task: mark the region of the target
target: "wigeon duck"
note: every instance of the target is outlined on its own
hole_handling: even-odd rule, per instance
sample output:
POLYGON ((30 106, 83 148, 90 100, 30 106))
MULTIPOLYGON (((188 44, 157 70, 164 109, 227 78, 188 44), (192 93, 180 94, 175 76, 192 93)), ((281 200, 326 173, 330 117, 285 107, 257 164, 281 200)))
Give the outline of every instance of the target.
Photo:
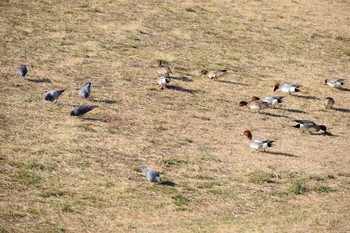
POLYGON ((201 73, 201 75, 205 75, 210 79, 218 79, 219 77, 224 75, 227 74, 227 70, 202 70, 201 73))
POLYGON ((79 95, 83 98, 88 98, 90 96, 91 82, 87 82, 81 90, 80 88, 79 95))
POLYGON ((46 101, 50 101, 52 102, 57 101, 60 96, 65 90, 51 90, 53 91, 49 91, 45 94, 44 98, 46 101))
POLYGON ((172 72, 170 68, 168 66, 164 65, 162 60, 158 60, 158 66, 157 71, 159 76, 162 76, 169 77, 172 72))
POLYGON ((344 85, 345 81, 344 79, 338 78, 330 78, 325 80, 325 85, 327 85, 331 87, 338 87, 344 85))
POLYGON ((249 145, 252 148, 257 150, 262 149, 265 151, 265 148, 274 146, 272 144, 274 141, 262 139, 260 138, 256 138, 252 139, 252 134, 249 130, 245 130, 242 135, 245 136, 250 140, 249 145))
POLYGON ((247 102, 248 101, 240 101, 239 106, 245 106, 250 109, 255 110, 261 111, 260 110, 262 109, 269 108, 269 104, 266 102, 264 102, 260 100, 256 97, 253 97, 251 101, 247 102))
POLYGON ((308 120, 295 120, 296 124, 291 127, 293 127, 302 129, 302 130, 310 133, 311 134, 319 132, 321 130, 325 132, 327 132, 327 130, 326 126, 322 125, 318 125, 312 121, 308 120))
POLYGON ((75 107, 73 111, 70 112, 70 115, 73 116, 79 116, 83 115, 88 112, 92 110, 97 107, 99 106, 97 106, 81 105, 76 107, 75 107))
POLYGON ((252 100, 262 100, 260 101, 268 103, 271 106, 277 105, 278 103, 282 103, 283 101, 283 97, 277 96, 268 96, 264 97, 261 99, 255 96, 254 97, 253 95, 252 100))
POLYGON ((282 90, 280 91, 286 94, 290 94, 291 96, 291 93, 296 92, 300 92, 299 87, 301 87, 297 84, 294 84, 286 82, 279 84, 277 84, 275 85, 273 91, 276 91, 278 89, 282 90))
POLYGON ((162 75, 157 78, 157 82, 160 86, 160 89, 164 89, 164 87, 166 87, 168 83, 170 83, 171 80, 170 77, 167 77, 162 75))
POLYGON ((17 75, 23 78, 25 77, 28 72, 26 65, 20 65, 16 73, 17 75))
POLYGON ((143 173, 146 177, 148 181, 154 183, 159 183, 157 184, 161 183, 160 174, 157 172, 144 166, 142 166, 141 169, 143 173))
POLYGON ((327 97, 324 102, 324 104, 327 110, 328 109, 332 109, 333 106, 335 102, 333 98, 331 97, 327 97))

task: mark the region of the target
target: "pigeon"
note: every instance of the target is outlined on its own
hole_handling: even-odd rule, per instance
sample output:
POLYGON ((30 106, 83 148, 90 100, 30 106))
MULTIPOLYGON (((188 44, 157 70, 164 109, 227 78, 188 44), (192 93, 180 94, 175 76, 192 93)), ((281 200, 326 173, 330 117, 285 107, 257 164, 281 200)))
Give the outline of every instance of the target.
POLYGON ((90 95, 91 82, 87 82, 83 88, 81 89, 80 89, 79 93, 82 98, 88 98, 90 95))
POLYGON ((158 66, 157 71, 159 76, 162 76, 169 77, 172 72, 170 68, 168 66, 164 65, 162 60, 158 60, 158 66))
POLYGON ((23 78, 25 77, 28 72, 26 65, 20 65, 17 71, 17 75, 23 78))
POLYGON ((161 183, 160 174, 157 172, 144 166, 142 166, 141 169, 143 173, 146 177, 149 182, 158 183, 158 184, 161 183))
POLYGON ((327 110, 328 109, 332 109, 333 106, 335 102, 333 98, 331 97, 327 97, 324 102, 324 104, 327 110))
POLYGON ((166 87, 168 83, 170 83, 171 80, 170 77, 167 77, 162 75, 158 77, 157 80, 158 84, 160 85, 160 89, 164 89, 164 87, 166 87))
POLYGON ((311 134, 319 132, 321 130, 327 133, 327 129, 325 125, 318 125, 312 121, 308 120, 295 120, 296 124, 291 127, 299 128, 304 131, 309 132, 311 134))
POLYGON ((57 101, 59 97, 65 90, 52 90, 50 91, 49 91, 45 94, 44 99, 47 101, 52 101, 50 102, 57 101))
POLYGON ((201 75, 205 75, 210 79, 217 79, 222 76, 226 74, 227 74, 227 70, 202 70, 201 73, 201 75))
POLYGON ((344 79, 338 78, 330 78, 325 80, 325 85, 329 85, 331 87, 339 87, 343 85, 344 85, 345 81, 344 79))
POLYGON ((73 111, 70 112, 70 115, 73 116, 79 116, 83 115, 88 112, 92 110, 97 107, 99 106, 97 106, 81 105, 76 107, 75 107, 73 111))

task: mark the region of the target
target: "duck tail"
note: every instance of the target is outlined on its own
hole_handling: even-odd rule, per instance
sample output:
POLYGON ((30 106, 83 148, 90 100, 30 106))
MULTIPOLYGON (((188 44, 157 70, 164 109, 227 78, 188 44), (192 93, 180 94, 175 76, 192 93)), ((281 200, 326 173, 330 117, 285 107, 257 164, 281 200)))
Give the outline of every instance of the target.
POLYGON ((291 127, 298 128, 300 128, 300 124, 294 124, 296 125, 292 125, 291 127))

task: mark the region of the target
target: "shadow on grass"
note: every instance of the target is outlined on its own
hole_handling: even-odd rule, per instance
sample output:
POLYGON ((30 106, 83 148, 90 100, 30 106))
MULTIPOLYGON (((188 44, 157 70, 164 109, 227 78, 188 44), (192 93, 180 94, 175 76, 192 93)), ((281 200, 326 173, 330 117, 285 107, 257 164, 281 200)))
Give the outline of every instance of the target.
POLYGON ((350 90, 350 89, 341 87, 339 87, 335 88, 341 91, 345 91, 349 92, 350 90))
POLYGON ((347 113, 350 113, 350 110, 349 109, 339 108, 332 108, 336 111, 347 113))
POLYGON ((193 82, 193 80, 187 77, 170 77, 171 79, 187 82, 193 82))
POLYGON ((115 104, 119 102, 120 101, 105 99, 106 100, 91 99, 92 102, 104 103, 109 104, 115 104))
POLYGON ((159 184, 161 185, 175 187, 176 184, 174 182, 170 181, 163 181, 159 184))
POLYGON ((248 84, 236 82, 224 80, 216 80, 217 82, 229 84, 240 85, 244 86, 248 86, 248 84))
POLYGON ((108 119, 104 118, 97 118, 85 117, 81 117, 81 120, 88 121, 98 121, 106 123, 108 122, 108 119))
POLYGON ((39 79, 31 79, 27 78, 29 79, 25 79, 31 82, 38 83, 51 83, 51 80, 47 78, 39 79))
POLYGON ((299 157, 299 156, 287 153, 280 152, 268 151, 263 152, 265 153, 275 155, 289 157, 295 157, 295 158, 299 157))
POLYGON ((294 109, 280 108, 276 108, 274 109, 278 109, 290 112, 295 113, 299 113, 306 114, 307 112, 300 110, 294 109))
POLYGON ((301 98, 311 100, 321 100, 317 97, 313 96, 299 95, 290 95, 292 96, 296 96, 294 97, 301 98))
POLYGON ((265 112, 260 112, 260 114, 261 114, 274 117, 291 118, 288 116, 277 114, 265 112))
POLYGON ((191 89, 187 89, 180 86, 172 85, 168 85, 167 88, 170 89, 179 91, 188 93, 193 94, 197 92, 197 91, 191 89))

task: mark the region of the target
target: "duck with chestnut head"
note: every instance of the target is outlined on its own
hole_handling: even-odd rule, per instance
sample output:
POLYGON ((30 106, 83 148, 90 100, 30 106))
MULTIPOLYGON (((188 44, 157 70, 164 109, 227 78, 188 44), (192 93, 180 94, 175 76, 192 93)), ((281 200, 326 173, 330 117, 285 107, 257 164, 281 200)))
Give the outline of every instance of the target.
POLYGON ((264 152, 266 148, 274 146, 272 143, 275 141, 269 140, 268 140, 260 138, 252 138, 252 134, 250 130, 245 130, 242 134, 242 135, 247 137, 249 141, 249 146, 253 149, 257 150, 261 150, 261 148, 264 152))

